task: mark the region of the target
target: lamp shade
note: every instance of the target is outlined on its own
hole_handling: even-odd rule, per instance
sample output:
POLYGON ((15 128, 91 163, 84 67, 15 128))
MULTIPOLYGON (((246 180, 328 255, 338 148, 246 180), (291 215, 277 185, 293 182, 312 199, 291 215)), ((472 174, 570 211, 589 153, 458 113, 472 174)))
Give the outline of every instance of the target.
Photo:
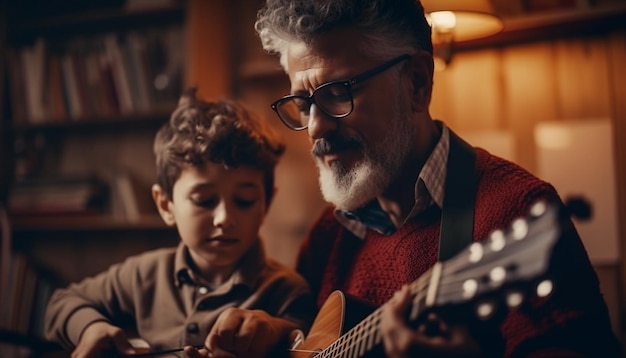
POLYGON ((433 28, 433 36, 436 31, 453 32, 454 40, 456 42, 471 40, 491 35, 501 31, 503 27, 502 20, 497 16, 488 0, 420 0, 423 6, 426 14, 433 28))

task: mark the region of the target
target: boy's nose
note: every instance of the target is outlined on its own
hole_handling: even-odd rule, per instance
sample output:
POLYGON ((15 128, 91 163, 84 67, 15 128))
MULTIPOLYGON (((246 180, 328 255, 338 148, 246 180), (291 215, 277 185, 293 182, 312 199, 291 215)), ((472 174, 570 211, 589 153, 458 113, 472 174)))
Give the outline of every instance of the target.
POLYGON ((217 205, 214 211, 214 216, 213 223, 215 227, 228 228, 234 225, 234 217, 231 212, 227 204, 223 201, 217 205))
POLYGON ((328 133, 336 130, 338 125, 338 120, 327 115, 323 111, 319 110, 315 104, 311 104, 309 115, 308 130, 308 134, 312 140, 318 139, 326 137, 328 133))

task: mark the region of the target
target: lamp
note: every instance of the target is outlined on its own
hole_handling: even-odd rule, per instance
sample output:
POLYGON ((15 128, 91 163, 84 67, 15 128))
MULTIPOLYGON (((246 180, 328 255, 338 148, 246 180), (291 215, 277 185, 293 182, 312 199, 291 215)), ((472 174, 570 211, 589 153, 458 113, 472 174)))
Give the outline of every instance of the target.
POLYGON ((435 49, 435 55, 441 58, 445 64, 450 63, 452 56, 452 43, 472 40, 488 36, 500 32, 503 27, 502 21, 495 13, 489 0, 421 0, 427 18, 432 28, 432 38, 435 49))

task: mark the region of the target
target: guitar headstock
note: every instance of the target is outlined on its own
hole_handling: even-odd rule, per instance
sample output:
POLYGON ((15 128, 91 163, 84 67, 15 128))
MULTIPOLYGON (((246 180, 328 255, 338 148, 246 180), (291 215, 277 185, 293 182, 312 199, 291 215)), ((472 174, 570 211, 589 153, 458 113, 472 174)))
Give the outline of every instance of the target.
POLYGON ((549 295, 554 287, 549 279, 539 280, 547 273, 553 248, 560 236, 559 213, 558 207, 542 201, 534 204, 525 218, 516 219, 506 228, 492 232, 484 241, 474 243, 452 258, 442 263, 440 280, 438 286, 434 306, 440 306, 448 304, 457 304, 470 301, 476 301, 476 315, 480 318, 488 319, 497 309, 492 301, 484 298, 491 294, 501 296, 509 307, 519 306, 530 295, 544 297, 549 295))

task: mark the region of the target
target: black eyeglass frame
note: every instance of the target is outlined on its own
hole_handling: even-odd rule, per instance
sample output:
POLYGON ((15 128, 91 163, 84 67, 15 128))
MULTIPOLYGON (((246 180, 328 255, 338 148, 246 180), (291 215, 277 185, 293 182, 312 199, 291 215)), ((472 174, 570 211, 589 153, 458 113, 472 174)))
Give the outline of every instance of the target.
POLYGON ((408 54, 404 54, 388 61, 372 69, 366 71, 348 80, 331 81, 318 86, 309 96, 295 95, 288 95, 281 98, 271 104, 271 108, 275 111, 280 120, 289 128, 293 130, 298 131, 306 129, 309 125, 303 126, 293 126, 289 121, 284 119, 279 112, 279 107, 284 103, 296 99, 300 99, 306 102, 310 108, 311 105, 316 104, 315 96, 321 89, 338 84, 344 86, 347 94, 350 98, 350 109, 347 113, 338 115, 328 112, 321 106, 317 106, 323 113, 333 118, 339 119, 344 118, 351 114, 354 109, 354 101, 351 89, 351 87, 359 83, 383 72, 391 68, 401 62, 409 59, 412 56, 408 54))

